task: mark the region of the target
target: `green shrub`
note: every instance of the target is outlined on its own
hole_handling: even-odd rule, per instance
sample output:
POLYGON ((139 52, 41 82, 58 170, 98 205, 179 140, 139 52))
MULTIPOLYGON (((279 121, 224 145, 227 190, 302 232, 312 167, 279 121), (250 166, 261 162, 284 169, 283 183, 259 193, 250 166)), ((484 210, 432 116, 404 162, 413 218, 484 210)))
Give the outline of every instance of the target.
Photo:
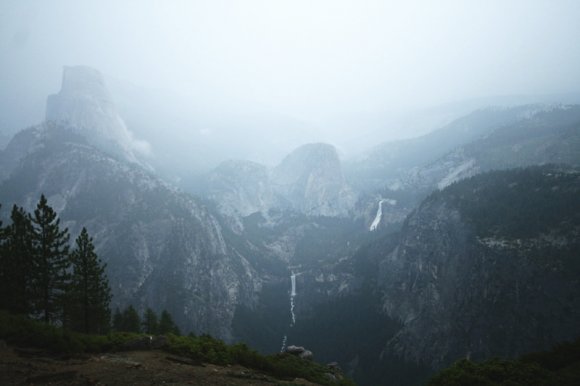
POLYGON ((66 332, 59 328, 49 325, 31 320, 25 317, 11 314, 5 311, 0 311, 0 338, 5 340, 9 343, 34 347, 66 353, 79 352, 83 350, 83 344, 72 333, 66 332))

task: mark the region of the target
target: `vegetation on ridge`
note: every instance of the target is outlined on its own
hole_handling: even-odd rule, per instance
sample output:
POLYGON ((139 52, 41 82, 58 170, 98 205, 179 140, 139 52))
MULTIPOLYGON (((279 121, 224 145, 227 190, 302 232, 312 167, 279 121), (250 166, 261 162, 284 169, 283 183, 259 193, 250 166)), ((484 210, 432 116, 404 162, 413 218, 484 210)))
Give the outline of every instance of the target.
POLYGON ((492 359, 479 363, 463 359, 458 361, 450 367, 441 371, 430 379, 429 386, 490 386, 494 385, 515 386, 546 386, 553 385, 570 386, 580 384, 580 338, 574 342, 561 344, 549 351, 527 354, 516 360, 510 360, 492 359))

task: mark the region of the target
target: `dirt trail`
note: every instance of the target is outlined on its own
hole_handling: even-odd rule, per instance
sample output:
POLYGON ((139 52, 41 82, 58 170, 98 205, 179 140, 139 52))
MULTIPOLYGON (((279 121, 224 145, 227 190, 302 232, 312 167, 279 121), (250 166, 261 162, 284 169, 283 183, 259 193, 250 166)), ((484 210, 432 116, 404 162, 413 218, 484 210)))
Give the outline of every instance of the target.
POLYGON ((217 366, 209 364, 197 364, 185 358, 177 357, 161 351, 140 351, 87 355, 65 358, 56 357, 40 350, 16 348, 3 345, 0 349, 0 385, 6 386, 11 385, 121 385, 125 386, 170 385, 238 386, 249 385, 316 385, 300 378, 290 381, 282 381, 240 366, 217 366))

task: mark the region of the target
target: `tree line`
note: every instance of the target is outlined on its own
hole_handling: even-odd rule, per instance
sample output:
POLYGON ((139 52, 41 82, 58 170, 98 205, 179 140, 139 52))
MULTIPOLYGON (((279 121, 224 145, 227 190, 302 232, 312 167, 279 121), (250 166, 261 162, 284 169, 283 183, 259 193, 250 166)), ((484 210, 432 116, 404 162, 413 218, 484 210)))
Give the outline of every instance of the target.
MULTIPOLYGON (((59 325, 66 329, 89 334, 106 334, 111 328, 111 291, 105 271, 106 266, 96 254, 93 240, 89 235, 87 229, 83 227, 71 251, 69 243, 70 237, 68 228, 62 228, 57 213, 49 206, 46 197, 42 194, 35 210, 30 214, 21 207, 14 205, 10 215, 11 224, 4 226, 0 220, 0 308, 16 314, 23 314, 43 321, 48 324, 59 325)), ((180 334, 168 311, 163 311, 160 318, 149 308, 145 312, 142 323, 134 307, 130 306, 121 313, 118 309, 114 316, 112 326, 115 331, 180 334)))
POLYGON ((113 329, 117 331, 121 331, 137 333, 143 333, 153 335, 161 335, 170 333, 176 335, 180 335, 180 330, 174 322, 169 312, 164 309, 159 317, 150 307, 146 309, 142 317, 141 318, 134 307, 130 305, 121 312, 119 309, 116 309, 113 319, 113 329))
POLYGON ((48 204, 46 198, 42 195, 32 215, 14 204, 10 215, 11 223, 5 227, 0 221, 0 308, 19 314, 25 314, 41 320, 48 324, 55 324, 71 330, 87 333, 103 333, 108 330, 110 323, 110 308, 111 292, 105 271, 106 265, 102 263, 95 252, 92 238, 84 227, 71 250, 69 243, 70 235, 67 227, 62 229, 57 214, 48 204))

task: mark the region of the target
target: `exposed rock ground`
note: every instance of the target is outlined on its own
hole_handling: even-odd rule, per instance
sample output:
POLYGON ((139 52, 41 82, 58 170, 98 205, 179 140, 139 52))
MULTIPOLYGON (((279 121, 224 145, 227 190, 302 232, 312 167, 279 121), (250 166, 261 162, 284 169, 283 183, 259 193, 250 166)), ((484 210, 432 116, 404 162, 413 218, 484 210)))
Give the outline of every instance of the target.
POLYGON ((257 385, 317 385, 303 379, 279 380, 240 366, 218 366, 210 364, 196 364, 185 358, 177 357, 161 351, 137 351, 64 357, 55 356, 41 350, 10 347, 4 345, 0 350, 0 384, 5 386, 16 385, 127 385, 175 385, 234 386, 257 385))

